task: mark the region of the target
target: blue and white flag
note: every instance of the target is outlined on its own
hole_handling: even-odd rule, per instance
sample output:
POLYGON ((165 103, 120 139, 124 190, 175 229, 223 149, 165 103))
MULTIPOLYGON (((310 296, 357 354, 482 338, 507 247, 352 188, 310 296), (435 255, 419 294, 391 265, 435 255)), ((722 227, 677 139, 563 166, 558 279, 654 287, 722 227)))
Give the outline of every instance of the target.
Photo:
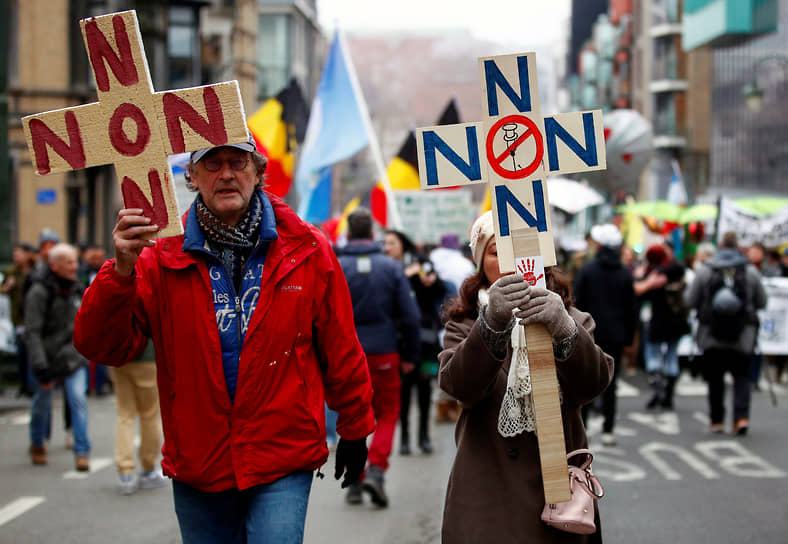
POLYGON ((295 185, 300 198, 298 215, 307 221, 320 222, 329 218, 330 202, 316 202, 330 196, 330 181, 326 192, 326 175, 320 175, 322 169, 350 157, 369 144, 369 136, 365 126, 364 113, 352 64, 346 54, 339 33, 335 32, 330 50, 311 111, 295 177, 295 185), (322 183, 319 194, 313 193, 322 183))

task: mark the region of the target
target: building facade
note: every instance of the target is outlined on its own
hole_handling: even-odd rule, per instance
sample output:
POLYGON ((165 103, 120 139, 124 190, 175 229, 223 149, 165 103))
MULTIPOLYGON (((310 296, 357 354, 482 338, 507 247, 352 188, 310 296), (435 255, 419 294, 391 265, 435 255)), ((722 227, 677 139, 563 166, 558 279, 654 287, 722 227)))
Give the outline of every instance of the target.
POLYGON ((714 1, 686 0, 689 16, 684 23, 684 38, 691 48, 690 54, 706 48, 713 63, 710 108, 710 182, 704 193, 704 199, 712 201, 722 194, 733 197, 788 193, 788 112, 788 106, 784 99, 788 90, 788 0, 746 0, 714 1), (761 108, 757 111, 748 108, 745 93, 751 90, 754 82, 761 93, 761 108))
POLYGON ((36 176, 22 131, 21 118, 29 114, 97 101, 94 84, 78 21, 86 17, 135 8, 155 91, 186 87, 233 79, 238 80, 247 115, 254 112, 263 100, 279 91, 292 75, 298 77, 307 97, 311 97, 318 82, 325 42, 317 25, 315 0, 295 0, 279 2, 254 0, 12 0, 8 1, 8 31, 7 87, 5 91, 8 103, 8 149, 10 170, 6 177, 0 171, 0 186, 9 196, 7 233, 3 242, 36 242, 42 228, 53 228, 66 242, 112 246, 111 233, 122 202, 113 166, 107 165, 68 173, 36 176))

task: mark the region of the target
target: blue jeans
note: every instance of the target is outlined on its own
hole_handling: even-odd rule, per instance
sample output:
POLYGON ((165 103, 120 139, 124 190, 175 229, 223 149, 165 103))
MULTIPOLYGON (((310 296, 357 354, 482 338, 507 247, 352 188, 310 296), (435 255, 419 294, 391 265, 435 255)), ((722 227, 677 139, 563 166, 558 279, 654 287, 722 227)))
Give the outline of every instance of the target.
POLYGON ((646 371, 650 373, 661 371, 665 376, 672 377, 677 377, 680 372, 677 348, 678 348, 678 340, 673 341, 659 342, 646 342, 644 350, 646 371))
MULTIPOLYGON (((88 438, 88 418, 86 394, 86 383, 87 367, 83 366, 64 380, 65 395, 72 414, 72 428, 74 436, 74 455, 87 455, 92 447, 88 438)), ((43 391, 36 380, 35 385, 35 391, 32 401, 31 412, 30 433, 31 445, 38 447, 42 447, 48 437, 51 426, 52 410, 52 390, 43 391)))
POLYGON ((205 492, 173 480, 174 503, 182 538, 184 544, 259 544, 266 543, 289 544, 302 544, 306 513, 312 478, 312 471, 297 471, 269 484, 263 484, 241 491, 234 489, 218 492, 205 492))
POLYGON ((331 443, 336 444, 338 439, 336 430, 336 426, 338 417, 338 413, 329 409, 326 405, 325 412, 325 424, 326 428, 327 442, 331 443))

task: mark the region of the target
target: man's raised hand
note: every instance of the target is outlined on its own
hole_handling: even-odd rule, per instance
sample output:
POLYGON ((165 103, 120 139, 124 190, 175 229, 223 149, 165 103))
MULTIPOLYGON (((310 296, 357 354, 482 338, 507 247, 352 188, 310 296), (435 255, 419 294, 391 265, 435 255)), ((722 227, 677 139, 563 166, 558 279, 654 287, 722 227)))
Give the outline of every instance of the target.
POLYGON ((120 275, 129 276, 133 273, 136 262, 140 254, 145 247, 155 247, 155 242, 146 238, 159 230, 157 225, 151 225, 151 219, 143 216, 143 209, 121 209, 118 214, 118 219, 113 230, 113 240, 115 248, 115 269, 120 275))

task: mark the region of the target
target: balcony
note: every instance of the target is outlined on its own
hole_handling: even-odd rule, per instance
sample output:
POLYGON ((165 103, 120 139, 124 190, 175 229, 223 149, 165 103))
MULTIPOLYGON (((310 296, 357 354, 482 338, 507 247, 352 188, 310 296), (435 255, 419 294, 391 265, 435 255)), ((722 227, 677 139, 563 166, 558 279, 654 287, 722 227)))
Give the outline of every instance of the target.
POLYGON ((754 36, 776 30, 778 18, 778 0, 685 0, 682 28, 683 46, 685 50, 691 50, 704 45, 722 46, 735 44, 754 36))

